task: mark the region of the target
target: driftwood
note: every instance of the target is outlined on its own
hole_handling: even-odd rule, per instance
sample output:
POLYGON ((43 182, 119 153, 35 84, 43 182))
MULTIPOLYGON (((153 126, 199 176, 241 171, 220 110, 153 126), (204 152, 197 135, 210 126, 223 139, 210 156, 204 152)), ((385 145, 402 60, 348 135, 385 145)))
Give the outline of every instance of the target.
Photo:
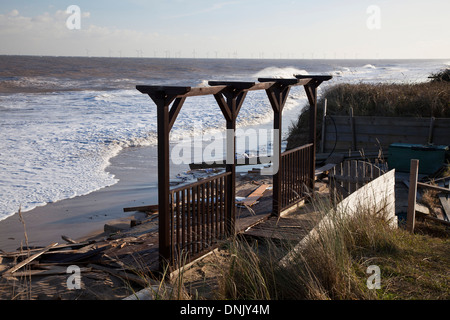
POLYGON ((142 206, 134 207, 123 208, 123 211, 126 212, 145 212, 145 213, 149 212, 154 213, 158 212, 158 205, 150 205, 146 206, 142 206))
POLYGON ((11 274, 23 267, 40 256, 49 250, 57 245, 57 243, 52 243, 52 244, 46 247, 42 250, 26 259, 21 262, 12 268, 6 271, 5 274, 11 274))
POLYGON ((251 206, 256 203, 255 202, 261 198, 263 194, 270 185, 266 184, 263 184, 256 189, 247 197, 243 200, 238 202, 235 202, 240 205, 249 206, 251 206))
POLYGON ((78 242, 64 235, 62 235, 61 238, 67 242, 67 243, 72 244, 77 244, 78 242))
POLYGON ((427 188, 433 190, 445 193, 450 194, 450 189, 441 187, 428 184, 427 183, 417 182, 417 187, 427 188))
MULTIPOLYGON (((30 270, 24 271, 19 271, 14 273, 14 276, 17 277, 39 276, 60 275, 67 274, 67 267, 59 266, 54 266, 49 269, 30 270)), ((80 268, 80 272, 84 273, 89 272, 93 269, 91 268, 80 268)))
POLYGON ((68 252, 56 252, 50 256, 45 259, 46 262, 70 263, 75 262, 79 263, 85 261, 90 258, 104 251, 110 247, 109 243, 108 245, 103 246, 93 249, 89 250, 86 252, 80 252, 76 250, 71 250, 68 252))

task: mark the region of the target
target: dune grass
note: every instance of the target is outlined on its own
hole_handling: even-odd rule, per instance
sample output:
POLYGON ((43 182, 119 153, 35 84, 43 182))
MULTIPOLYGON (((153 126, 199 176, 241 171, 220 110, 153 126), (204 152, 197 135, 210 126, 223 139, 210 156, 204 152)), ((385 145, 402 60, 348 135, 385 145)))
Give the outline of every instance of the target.
POLYGON ((331 233, 323 234, 320 239, 311 244, 288 265, 279 265, 279 258, 288 252, 288 246, 281 247, 270 243, 251 243, 242 238, 235 239, 230 246, 231 258, 222 278, 221 297, 227 299, 270 300, 286 299, 291 300, 303 300, 380 299, 384 300, 435 299, 442 299, 446 300, 450 298, 450 276, 448 267, 450 262, 448 235, 441 238, 424 234, 411 234, 402 229, 395 230, 389 229, 385 222, 362 215, 345 223, 345 228, 331 233), (380 271, 380 289, 370 289, 367 284, 370 275, 368 267, 376 265, 380 271))
MULTIPOLYGON (((351 107, 355 116, 415 117, 425 117, 450 118, 450 84, 449 80, 450 68, 439 73, 432 74, 429 82, 410 84, 369 84, 365 83, 353 84, 338 84, 327 89, 318 100, 317 134, 320 140, 324 104, 327 100, 327 114, 334 115, 348 115, 351 107)), ((291 125, 287 141, 287 148, 291 149, 307 143, 309 123, 309 105, 304 108, 297 121, 291 125)))
POLYGON ((419 222, 416 234, 411 234, 402 229, 392 229, 384 219, 360 211, 354 218, 337 221, 336 227, 320 233, 320 237, 310 242, 302 251, 295 254, 288 264, 279 264, 280 259, 292 250, 292 246, 286 243, 282 245, 271 242, 250 242, 243 238, 236 238, 229 246, 231 256, 224 270, 220 288, 221 297, 226 299, 273 300, 283 299, 292 300, 312 299, 317 300, 330 299, 335 300, 346 299, 396 299, 400 300, 411 299, 450 299, 450 273, 449 230, 419 222), (367 267, 376 265, 380 271, 380 289, 369 288, 371 272, 367 267))

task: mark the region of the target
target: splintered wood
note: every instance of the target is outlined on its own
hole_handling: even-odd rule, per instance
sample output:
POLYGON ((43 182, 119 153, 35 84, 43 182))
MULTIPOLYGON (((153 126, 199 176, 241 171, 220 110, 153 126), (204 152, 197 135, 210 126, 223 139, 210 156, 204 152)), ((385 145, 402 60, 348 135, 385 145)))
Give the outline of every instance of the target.
POLYGON ((251 206, 255 204, 262 196, 263 194, 269 186, 268 184, 264 184, 260 186, 255 190, 247 197, 244 200, 237 202, 237 204, 250 207, 251 206))

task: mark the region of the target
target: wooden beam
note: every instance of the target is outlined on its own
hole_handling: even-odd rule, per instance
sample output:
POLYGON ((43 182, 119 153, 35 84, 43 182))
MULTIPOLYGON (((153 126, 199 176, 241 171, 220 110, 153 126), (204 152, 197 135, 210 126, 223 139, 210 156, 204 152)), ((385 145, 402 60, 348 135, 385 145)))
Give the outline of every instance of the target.
POLYGON ((157 105, 157 121, 158 143, 158 196, 159 218, 159 255, 160 253, 159 265, 160 271, 164 271, 166 262, 170 259, 171 255, 170 242, 170 225, 169 196, 170 188, 169 177, 170 173, 169 142, 169 134, 170 130, 169 119, 169 112, 168 105, 163 101, 159 101, 159 105, 157 105))
POLYGON ((413 158, 411 161, 410 171, 409 188, 408 198, 407 219, 407 230, 412 233, 414 232, 415 222, 415 213, 417 185, 417 181, 419 164, 419 160, 413 158))
POLYGON ((162 93, 162 94, 174 96, 183 95, 190 91, 191 91, 191 87, 179 86, 164 86, 142 85, 138 85, 137 84, 136 89, 142 93, 147 94, 155 94, 162 93))
POLYGON ((148 205, 146 206, 128 207, 123 209, 124 212, 133 212, 137 211, 140 212, 156 212, 160 209, 158 209, 158 205, 148 205))
MULTIPOLYGON (((273 82, 273 83, 278 85, 282 84, 283 85, 287 85, 291 86, 300 84, 300 80, 296 78, 258 78, 258 81, 261 82, 273 82)), ((305 82, 304 84, 306 84, 305 82)))
MULTIPOLYGON (((281 201, 282 197, 281 186, 282 186, 281 175, 281 142, 282 136, 281 132, 282 128, 282 112, 292 85, 298 84, 298 79, 278 79, 270 87, 265 90, 274 112, 274 118, 273 127, 275 136, 274 137, 274 143, 273 160, 277 161, 278 165, 277 172, 274 173, 273 178, 273 188, 272 215, 279 216, 281 215, 282 205, 281 201)), ((274 79, 260 78, 259 81, 266 81, 267 84, 274 79)))
POLYGON ((238 90, 247 90, 254 86, 255 86, 255 82, 249 82, 231 81, 210 81, 207 83, 211 86, 225 86, 238 90))
POLYGON ((175 86, 161 86, 141 85, 137 85, 136 88, 138 90, 142 93, 152 95, 159 94, 168 95, 176 97, 187 97, 208 95, 212 95, 218 93, 224 89, 228 87, 224 85, 219 85, 212 87, 197 87, 191 88, 193 87, 175 86))
POLYGON ((417 182, 417 187, 425 188, 437 191, 442 192, 449 194, 450 194, 450 189, 445 188, 428 184, 427 183, 417 182))
POLYGON ((186 97, 179 97, 181 98, 176 98, 175 101, 170 109, 169 116, 169 131, 171 130, 176 119, 186 99, 186 97))
POLYGON ((332 76, 328 75, 302 75, 298 74, 300 75, 296 75, 294 76, 298 79, 311 79, 317 81, 323 82, 332 79, 332 76))
POLYGON ((53 243, 43 249, 37 253, 24 260, 15 266, 5 272, 4 275, 9 275, 13 273, 29 263, 37 258, 49 250, 57 245, 59 243, 53 243))
POLYGON ((443 195, 439 195, 439 199, 443 208, 443 209, 445 216, 444 218, 446 218, 448 222, 449 219, 450 221, 450 199, 443 195))
POLYGON ((310 181, 308 186, 310 190, 314 190, 315 178, 315 157, 317 141, 316 133, 317 115, 317 89, 316 82, 312 84, 308 84, 304 86, 310 105, 309 120, 309 143, 313 143, 313 147, 311 153, 309 172, 310 181))
POLYGON ((225 117, 226 121, 232 121, 233 118, 230 110, 226 101, 224 97, 221 93, 218 93, 213 95, 220 108, 224 117, 225 117))

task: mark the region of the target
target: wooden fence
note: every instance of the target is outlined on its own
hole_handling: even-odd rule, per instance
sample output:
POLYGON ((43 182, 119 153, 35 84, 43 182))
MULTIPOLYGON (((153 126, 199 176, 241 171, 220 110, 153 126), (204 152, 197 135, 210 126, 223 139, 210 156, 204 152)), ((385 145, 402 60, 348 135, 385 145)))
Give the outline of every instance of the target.
POLYGON ((342 162, 334 167, 329 171, 330 191, 334 194, 338 194, 340 198, 345 198, 366 184, 384 174, 384 171, 378 166, 368 162, 355 160, 348 160, 343 162, 342 162))
POLYGON ((376 151, 380 149, 387 150, 390 144, 395 143, 427 144, 430 143, 436 145, 448 145, 450 142, 450 118, 415 118, 393 117, 349 116, 334 116, 326 115, 323 120, 322 139, 321 151, 325 153, 333 151, 336 152, 344 152, 361 150, 370 151, 376 151))
POLYGON ((311 183, 314 176, 313 172, 311 170, 311 162, 314 161, 313 154, 313 144, 308 144, 282 153, 281 158, 280 175, 281 173, 281 210, 284 210, 294 205, 305 198, 306 194, 310 191, 312 186, 311 183))
POLYGON ((184 259, 191 260, 215 244, 217 240, 225 238, 229 231, 233 226, 226 224, 231 220, 226 217, 227 212, 226 207, 229 203, 226 192, 231 172, 226 172, 188 185, 170 190, 170 242, 171 254, 170 261, 173 265, 180 257, 182 262, 184 259))

